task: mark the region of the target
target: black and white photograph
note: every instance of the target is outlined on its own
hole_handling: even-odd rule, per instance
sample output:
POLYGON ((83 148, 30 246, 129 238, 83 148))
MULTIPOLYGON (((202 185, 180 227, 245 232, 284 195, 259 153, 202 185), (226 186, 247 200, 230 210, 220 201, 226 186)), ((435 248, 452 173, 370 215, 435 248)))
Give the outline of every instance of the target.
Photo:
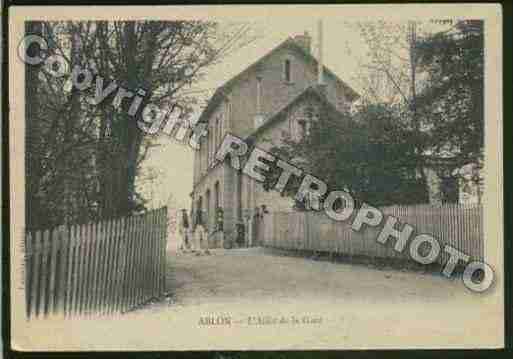
POLYGON ((502 168, 502 18, 499 4, 442 4, 429 6, 399 5, 316 5, 41 7, 12 7, 9 22, 9 104, 12 348, 31 351, 131 350, 260 350, 494 348, 504 347, 502 168))

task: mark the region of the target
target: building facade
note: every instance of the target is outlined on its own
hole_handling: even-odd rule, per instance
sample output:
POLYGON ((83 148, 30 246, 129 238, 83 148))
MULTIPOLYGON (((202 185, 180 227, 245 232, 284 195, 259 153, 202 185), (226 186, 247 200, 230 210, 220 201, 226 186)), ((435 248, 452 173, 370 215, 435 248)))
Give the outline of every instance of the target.
POLYGON ((304 135, 308 130, 310 121, 314 121, 321 106, 328 106, 336 111, 346 111, 354 100, 358 99, 359 95, 328 69, 311 54, 311 37, 305 33, 293 38, 289 38, 216 90, 199 119, 207 125, 207 135, 202 137, 200 148, 195 154, 191 213, 193 222, 201 221, 205 226, 208 233, 208 243, 211 248, 232 245, 237 237, 237 231, 244 227, 245 245, 254 245, 252 232, 249 223, 255 212, 255 208, 265 205, 271 210, 291 210, 292 200, 273 191, 267 192, 262 189, 261 185, 232 168, 226 163, 216 163, 215 154, 225 135, 229 133, 242 138, 252 138, 256 146, 265 150, 277 145, 286 136, 298 137, 304 135), (218 225, 220 216, 222 217, 222 228, 218 225))

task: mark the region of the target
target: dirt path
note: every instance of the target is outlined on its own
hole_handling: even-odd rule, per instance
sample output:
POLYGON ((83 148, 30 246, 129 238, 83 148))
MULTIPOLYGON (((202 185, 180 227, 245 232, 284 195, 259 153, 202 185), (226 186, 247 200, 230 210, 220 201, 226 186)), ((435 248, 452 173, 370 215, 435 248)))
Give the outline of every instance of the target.
POLYGON ((459 279, 449 280, 436 275, 394 270, 378 270, 371 267, 311 260, 305 258, 285 256, 259 248, 222 250, 212 251, 212 255, 170 254, 168 261, 168 286, 171 290, 174 301, 181 305, 195 305, 213 303, 228 303, 246 301, 289 299, 336 301, 381 302, 390 304, 416 301, 436 303, 443 303, 452 298, 460 296, 472 301, 479 297, 467 291, 462 285, 459 279))
POLYGON ((117 318, 91 321, 66 321, 52 324, 51 331, 46 323, 30 323, 26 328, 26 344, 34 337, 50 346, 57 338, 69 350, 86 347, 90 350, 190 350, 301 349, 428 348, 488 348, 500 346, 503 336, 502 314, 501 305, 492 305, 495 298, 469 293, 458 279, 452 281, 435 275, 393 270, 379 270, 361 265, 353 265, 275 255, 258 248, 235 250, 216 250, 210 256, 180 255, 169 253, 167 286, 172 289, 171 297, 117 318), (202 325, 202 318, 218 318, 230 318, 227 325, 202 325))

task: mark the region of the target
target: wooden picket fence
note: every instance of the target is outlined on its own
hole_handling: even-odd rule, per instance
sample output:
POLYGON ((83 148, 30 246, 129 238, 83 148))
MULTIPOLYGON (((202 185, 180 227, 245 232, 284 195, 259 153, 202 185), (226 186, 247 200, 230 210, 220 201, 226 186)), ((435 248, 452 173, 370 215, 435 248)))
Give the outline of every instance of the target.
POLYGON ((316 252, 373 258, 401 260, 411 261, 408 244, 400 254, 393 249, 396 239, 390 238, 385 245, 376 241, 388 215, 392 215, 398 219, 395 228, 401 230, 405 223, 410 224, 414 229, 411 239, 417 234, 429 234, 438 239, 441 246, 441 254, 438 259, 438 264, 445 264, 450 255, 443 250, 444 245, 450 245, 470 256, 471 259, 483 260, 483 240, 482 205, 443 204, 438 206, 426 205, 404 206, 393 206, 380 208, 385 217, 381 225, 375 228, 367 227, 357 232, 351 229, 351 224, 356 214, 356 209, 352 217, 345 221, 341 222, 334 221, 323 212, 272 212, 264 217, 261 232, 264 246, 279 249, 297 251, 316 252))
POLYGON ((90 315, 106 315, 125 312, 149 300, 163 295, 165 288, 165 252, 167 237, 167 209, 163 207, 140 215, 67 227, 62 226, 51 230, 26 232, 25 241, 25 273, 26 313, 28 318, 43 317, 51 315, 73 316, 90 315))

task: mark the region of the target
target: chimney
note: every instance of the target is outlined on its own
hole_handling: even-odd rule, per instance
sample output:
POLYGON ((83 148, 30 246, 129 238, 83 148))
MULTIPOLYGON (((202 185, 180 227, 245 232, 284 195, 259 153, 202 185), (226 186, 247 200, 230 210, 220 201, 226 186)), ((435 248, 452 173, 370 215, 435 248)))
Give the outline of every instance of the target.
POLYGON ((318 85, 324 85, 324 75, 323 70, 324 66, 323 61, 323 28, 322 19, 318 20, 318 71, 318 85))
POLYGON ((296 35, 294 38, 294 40, 305 52, 310 53, 311 51, 311 38, 307 31, 305 31, 303 35, 296 35))

